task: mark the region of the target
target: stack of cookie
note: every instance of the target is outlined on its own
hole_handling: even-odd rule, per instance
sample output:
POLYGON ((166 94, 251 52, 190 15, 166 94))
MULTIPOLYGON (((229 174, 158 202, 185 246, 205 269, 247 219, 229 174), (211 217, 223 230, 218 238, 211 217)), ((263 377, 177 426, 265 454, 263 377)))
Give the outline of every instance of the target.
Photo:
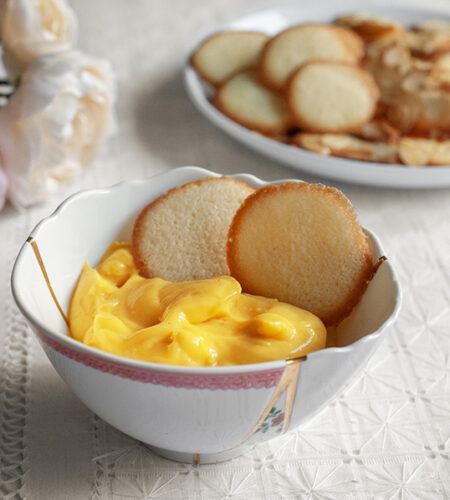
POLYGON ((191 63, 203 80, 215 88, 213 103, 223 113, 241 125, 271 138, 318 153, 386 163, 403 163, 407 165, 450 165, 450 25, 437 21, 426 22, 409 30, 392 21, 370 16, 350 15, 338 18, 334 24, 306 24, 291 27, 272 37, 256 32, 232 31, 218 33, 205 40, 192 55, 191 63))

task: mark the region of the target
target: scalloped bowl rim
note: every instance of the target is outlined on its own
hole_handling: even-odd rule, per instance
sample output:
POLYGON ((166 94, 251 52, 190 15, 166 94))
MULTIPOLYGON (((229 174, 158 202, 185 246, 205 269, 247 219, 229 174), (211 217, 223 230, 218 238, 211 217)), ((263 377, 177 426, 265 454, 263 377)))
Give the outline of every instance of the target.
MULTIPOLYGON (((15 261, 11 276, 11 288, 14 299, 19 309, 24 316, 36 329, 41 330, 51 338, 77 351, 86 353, 110 361, 135 368, 195 374, 212 375, 240 372, 244 373, 268 370, 278 368, 286 363, 285 359, 259 363, 212 367, 196 367, 173 365, 136 360, 131 358, 121 357, 81 343, 67 334, 49 329, 37 318, 30 312, 22 301, 17 276, 17 272, 24 257, 25 248, 29 245, 26 240, 21 247, 15 261)), ((41 220, 30 233, 30 237, 37 239, 40 232, 46 225, 64 215, 64 211, 69 205, 77 203, 85 197, 108 196, 116 190, 140 184, 147 184, 150 180, 154 182, 170 173, 176 173, 189 172, 205 176, 219 177, 223 175, 200 167, 192 166, 182 166, 145 178, 126 180, 118 182, 108 187, 82 190, 71 195, 58 205, 52 213, 41 220)), ((343 347, 330 347, 315 351, 305 356, 305 361, 322 356, 330 356, 337 352, 348 352, 354 349, 358 345, 371 341, 374 336, 378 337, 386 328, 394 322, 399 313, 401 302, 401 291, 395 270, 388 260, 387 261, 396 291, 396 303, 390 316, 374 331, 368 334, 351 344, 343 347)), ((274 181, 265 181, 251 174, 239 173, 228 176, 250 181, 260 187, 269 184, 281 184, 285 182, 304 182, 297 179, 282 179, 274 181)), ((372 237, 376 245, 381 248, 377 235, 363 226, 364 230, 372 237)))

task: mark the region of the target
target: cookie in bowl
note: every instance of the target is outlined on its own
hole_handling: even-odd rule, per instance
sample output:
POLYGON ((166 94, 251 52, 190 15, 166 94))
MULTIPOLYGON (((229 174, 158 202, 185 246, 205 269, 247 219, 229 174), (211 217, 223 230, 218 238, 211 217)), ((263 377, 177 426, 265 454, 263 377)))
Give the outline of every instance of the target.
POLYGON ((361 298, 373 275, 374 261, 367 238, 358 221, 352 205, 344 195, 337 189, 316 184, 302 183, 286 183, 278 186, 270 185, 258 190, 246 199, 233 218, 228 235, 227 256, 231 274, 237 278, 245 290, 253 294, 274 297, 306 309, 319 316, 326 325, 336 324, 346 317, 361 298))
POLYGON ((177 281, 203 279, 229 274, 226 258, 226 241, 229 225, 236 211, 247 196, 254 192, 254 188, 245 183, 229 177, 213 178, 209 177, 174 188, 142 209, 134 225, 132 241, 133 256, 140 274, 145 277, 160 277, 167 280, 177 281))

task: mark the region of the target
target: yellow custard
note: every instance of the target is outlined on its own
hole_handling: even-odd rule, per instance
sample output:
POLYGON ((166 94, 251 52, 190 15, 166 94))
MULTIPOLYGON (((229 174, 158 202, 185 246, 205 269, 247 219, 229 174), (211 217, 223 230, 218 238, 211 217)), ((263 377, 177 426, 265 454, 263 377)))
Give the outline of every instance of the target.
POLYGON ((225 366, 261 362, 301 356, 325 347, 326 339, 326 329, 321 320, 311 313, 291 305, 274 300, 242 293, 240 283, 230 276, 188 282, 172 283, 159 278, 145 279, 139 275, 134 263, 129 244, 114 242, 95 269, 85 264, 72 298, 69 313, 70 334, 76 339, 86 344, 110 353, 139 360, 175 365, 194 366, 225 366))

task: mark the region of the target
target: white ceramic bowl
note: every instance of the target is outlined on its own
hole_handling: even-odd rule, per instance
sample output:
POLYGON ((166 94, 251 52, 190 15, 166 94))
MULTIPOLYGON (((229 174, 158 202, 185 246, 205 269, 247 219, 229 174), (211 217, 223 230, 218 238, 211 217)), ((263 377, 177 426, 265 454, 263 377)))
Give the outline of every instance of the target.
MULTIPOLYGON (((313 415, 346 384, 359 368, 366 364, 370 355, 387 333, 398 312, 400 301, 399 286, 389 260, 382 263, 358 307, 337 329, 341 347, 324 349, 295 362, 279 361, 230 367, 182 367, 142 362, 111 355, 80 343, 69 336, 66 325, 53 300, 31 245, 27 241, 20 250, 12 274, 12 290, 15 299, 54 367, 72 390, 90 409, 116 428, 148 444, 164 457, 186 462, 203 463, 224 460, 240 454, 254 443, 266 440, 295 427, 313 415)), ((71 196, 51 215, 38 224, 31 234, 38 246, 51 284, 63 310, 67 311, 71 294, 85 260, 95 265, 111 242, 117 239, 129 239, 133 220, 142 207, 171 188, 189 181, 219 174, 195 167, 182 167, 148 179, 127 181, 106 189, 85 191, 71 196)), ((252 175, 241 174, 234 176, 256 187, 268 184, 252 175)), ((376 237, 368 231, 368 235, 377 257, 384 254, 376 237)))

